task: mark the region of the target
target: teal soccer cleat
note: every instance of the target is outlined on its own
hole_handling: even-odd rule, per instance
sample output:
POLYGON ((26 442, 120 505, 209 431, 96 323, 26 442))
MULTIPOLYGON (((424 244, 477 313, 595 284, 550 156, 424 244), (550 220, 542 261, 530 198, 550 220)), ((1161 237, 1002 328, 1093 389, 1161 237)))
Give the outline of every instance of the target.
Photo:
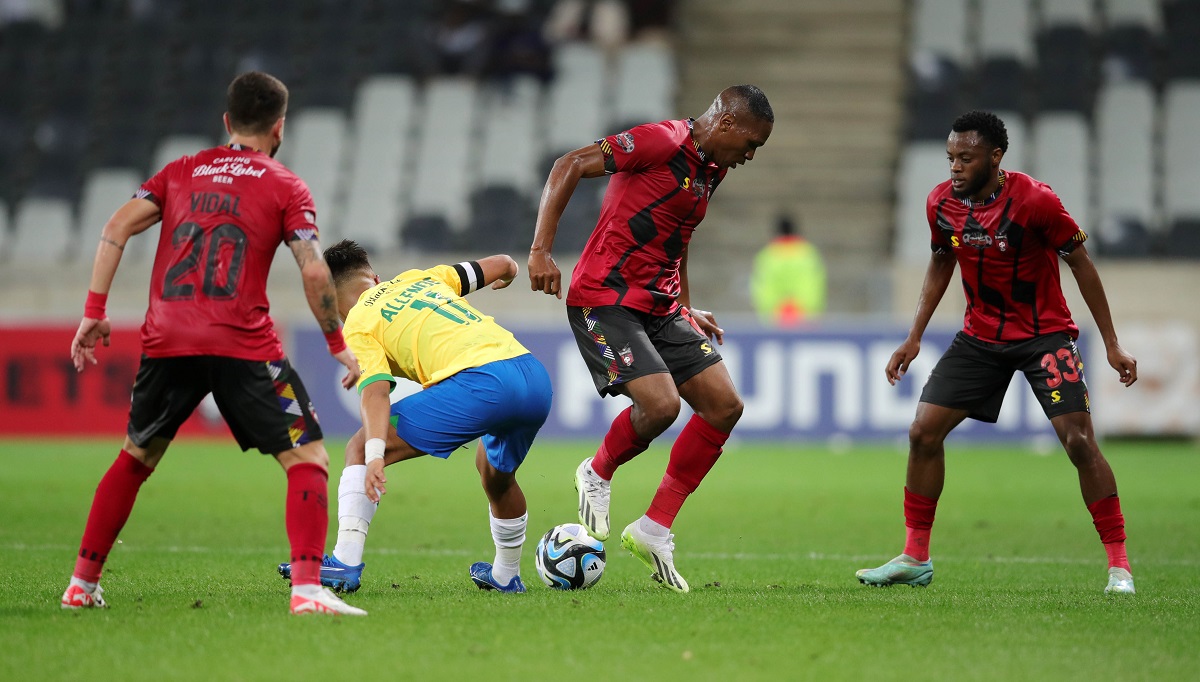
POLYGON ((476 562, 470 566, 470 576, 473 582, 482 590, 491 590, 506 593, 525 593, 526 589, 519 575, 514 576, 506 585, 500 585, 492 575, 492 564, 485 562, 476 562))
POLYGON ((888 586, 902 584, 925 587, 930 584, 933 578, 933 565, 932 560, 920 562, 905 554, 902 554, 877 568, 857 570, 856 575, 861 584, 876 586, 888 586))
MULTIPOLYGON (((361 576, 366 564, 362 563, 356 566, 350 566, 343 564, 331 555, 324 555, 321 563, 320 584, 337 592, 352 593, 358 590, 361 585, 361 576)), ((280 563, 277 570, 282 577, 291 580, 291 563, 280 563)))
POLYGON ((1104 590, 1106 594, 1129 594, 1131 595, 1136 593, 1132 576, 1127 570, 1116 567, 1110 567, 1108 584, 1104 590))

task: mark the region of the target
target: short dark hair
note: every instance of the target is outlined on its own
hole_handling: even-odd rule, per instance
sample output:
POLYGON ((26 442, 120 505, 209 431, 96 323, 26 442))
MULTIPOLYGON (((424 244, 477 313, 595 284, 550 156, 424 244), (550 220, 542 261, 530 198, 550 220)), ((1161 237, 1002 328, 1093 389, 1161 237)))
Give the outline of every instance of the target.
POLYGON ((231 127, 237 131, 248 134, 261 134, 267 132, 286 112, 288 101, 288 90, 280 80, 264 72, 252 71, 237 76, 230 84, 227 91, 227 109, 231 127))
POLYGON ((371 269, 366 250, 353 240, 345 239, 329 247, 324 252, 324 258, 329 268, 335 285, 340 283, 357 272, 371 269))
POLYGON ((988 111, 972 110, 959 116, 952 124, 952 131, 959 133, 963 133, 972 131, 977 132, 981 139, 994 148, 1000 148, 1003 152, 1007 152, 1008 142, 1008 137, 1005 125, 999 117, 988 111))
POLYGON ((774 120, 773 110, 764 92, 758 86, 744 84, 734 86, 730 88, 745 105, 749 112, 756 118, 773 124, 774 120))

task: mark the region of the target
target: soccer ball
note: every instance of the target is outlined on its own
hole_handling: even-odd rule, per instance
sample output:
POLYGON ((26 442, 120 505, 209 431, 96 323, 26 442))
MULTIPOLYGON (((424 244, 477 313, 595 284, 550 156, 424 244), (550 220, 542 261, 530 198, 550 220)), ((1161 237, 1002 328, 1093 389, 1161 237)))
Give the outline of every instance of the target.
POLYGON ((547 586, 560 590, 586 589, 600 580, 605 566, 605 550, 602 542, 591 537, 579 523, 558 525, 548 531, 538 543, 535 552, 535 563, 538 574, 547 586))

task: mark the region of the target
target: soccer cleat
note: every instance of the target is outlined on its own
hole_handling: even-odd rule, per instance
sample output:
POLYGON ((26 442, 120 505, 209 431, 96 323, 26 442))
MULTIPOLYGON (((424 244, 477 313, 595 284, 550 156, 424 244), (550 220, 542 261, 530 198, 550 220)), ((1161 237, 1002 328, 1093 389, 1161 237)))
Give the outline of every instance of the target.
POLYGON ((921 562, 905 554, 901 554, 892 560, 877 568, 857 570, 856 575, 860 583, 873 586, 887 586, 905 584, 915 587, 929 585, 933 578, 933 564, 931 559, 921 562))
POLYGON ((71 584, 61 597, 61 608, 75 610, 85 608, 107 608, 107 604, 102 597, 103 590, 98 584, 93 591, 89 592, 79 585, 71 584))
POLYGON ((621 537, 622 545, 652 571, 652 578, 674 591, 682 593, 689 592, 688 582, 675 570, 673 563, 674 535, 670 534, 664 538, 655 537, 642 532, 638 527, 638 521, 633 521, 623 532, 621 537))
MULTIPOLYGON (((324 555, 321 562, 320 581, 323 586, 331 588, 336 592, 353 593, 361 587, 361 576, 365 566, 365 562, 353 567, 343 564, 331 555, 324 555)), ((291 580, 291 563, 280 563, 277 569, 280 575, 286 579, 291 580)))
POLYGON ((469 573, 473 582, 482 590, 492 590, 507 593, 525 593, 526 589, 519 575, 515 575, 506 585, 500 585, 492 575, 492 564, 485 562, 476 562, 471 565, 469 573))
POLYGON ((1108 584, 1104 590, 1106 594, 1129 594, 1131 595, 1136 593, 1132 576, 1127 570, 1117 567, 1110 567, 1108 584))
POLYGON ((611 484, 603 479, 592 470, 590 464, 593 458, 588 458, 581 463, 575 472, 575 487, 579 495, 578 510, 579 520, 591 536, 600 541, 606 541, 610 534, 609 511, 611 484))
POLYGON ((364 616, 368 614, 365 610, 348 605, 327 588, 322 587, 312 596, 303 596, 293 592, 291 599, 290 612, 295 615, 299 615, 311 613, 335 615, 345 615, 364 616))

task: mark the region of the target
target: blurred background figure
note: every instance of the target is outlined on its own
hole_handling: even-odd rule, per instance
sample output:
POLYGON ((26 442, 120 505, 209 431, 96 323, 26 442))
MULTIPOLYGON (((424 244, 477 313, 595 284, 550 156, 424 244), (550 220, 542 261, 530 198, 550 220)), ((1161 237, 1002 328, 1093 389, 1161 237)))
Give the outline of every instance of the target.
POLYGON ((754 308, 763 323, 771 326, 791 327, 824 314, 826 303, 826 276, 824 263, 818 248, 802 236, 798 223, 786 214, 778 217, 776 227, 777 234, 754 258, 751 274, 751 296, 754 308))

